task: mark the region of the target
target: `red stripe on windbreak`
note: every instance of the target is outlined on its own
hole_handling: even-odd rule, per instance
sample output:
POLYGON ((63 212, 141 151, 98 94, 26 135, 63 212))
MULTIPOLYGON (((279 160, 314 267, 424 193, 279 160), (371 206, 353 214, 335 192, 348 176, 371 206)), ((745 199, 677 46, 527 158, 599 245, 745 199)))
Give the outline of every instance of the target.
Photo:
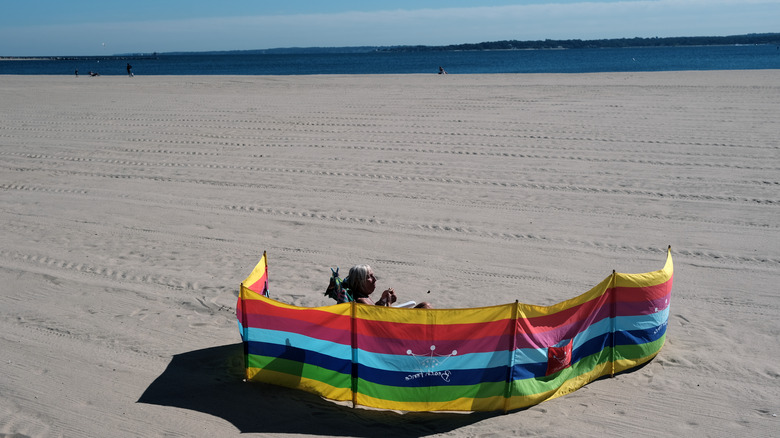
POLYGON ((236 307, 236 316, 238 320, 242 325, 242 326, 246 326, 246 323, 244 317, 245 312, 242 310, 246 307, 245 304, 247 300, 242 299, 239 295, 236 307))
POLYGON ((548 331, 554 328, 574 323, 588 319, 595 313, 601 312, 603 307, 609 308, 609 303, 611 290, 607 289, 605 293, 592 300, 586 302, 552 314, 537 317, 523 318, 519 320, 519 324, 531 333, 542 332, 548 331))
POLYGON ((477 323, 457 324, 418 324, 390 322, 358 319, 356 326, 358 336, 370 336, 405 339, 409 340, 430 338, 459 340, 504 335, 512 333, 513 325, 511 319, 477 323))
POLYGON ((609 295, 605 294, 597 298, 574 308, 568 309, 552 316, 560 314, 556 321, 551 321, 551 318, 543 317, 519 319, 517 325, 516 348, 545 348, 556 344, 563 339, 570 339, 588 328, 593 324, 602 320, 609 318, 612 311, 612 305, 609 301, 609 295))
POLYGON ((669 306, 671 293, 670 293, 665 296, 654 299, 642 301, 637 301, 621 302, 617 303, 616 310, 617 316, 631 316, 652 314, 665 309, 669 306))
POLYGON ((653 302, 669 297, 671 290, 671 279, 659 285, 637 288, 624 287, 618 288, 608 288, 605 293, 585 303, 548 315, 529 318, 525 318, 525 325, 530 328, 530 332, 543 332, 554 328, 584 320, 596 312, 602 313, 602 307, 609 307, 613 298, 610 294, 615 294, 617 312, 619 316, 629 315, 633 313, 625 313, 619 309, 631 309, 636 308, 625 303, 653 302))
POLYGON ((671 277, 665 282, 657 285, 642 287, 618 287, 614 289, 617 294, 618 300, 622 302, 643 301, 658 299, 669 295, 672 289, 673 277, 671 277))
POLYGON ((410 353, 419 356, 444 356, 451 355, 454 350, 458 356, 474 353, 488 353, 512 350, 512 335, 506 335, 487 337, 483 338, 458 340, 452 339, 401 339, 393 337, 386 338, 358 335, 357 340, 357 348, 361 350, 379 354, 406 355, 410 353))
POLYGON ((341 315, 330 312, 320 310, 316 308, 292 309, 276 306, 270 303, 260 300, 245 300, 244 305, 246 309, 245 312, 250 322, 249 327, 254 327, 251 322, 256 321, 255 316, 262 318, 267 316, 276 317, 306 322, 320 326, 338 329, 350 326, 350 315, 341 315))
POLYGON ((263 275, 256 282, 249 286, 244 286, 249 289, 260 294, 264 294, 268 276, 266 269, 263 275))
POLYGON ((516 338, 516 348, 520 349, 527 348, 547 348, 553 346, 566 339, 572 339, 582 332, 587 330, 594 324, 608 317, 608 309, 605 310, 594 316, 594 318, 584 321, 579 321, 557 327, 553 327, 544 331, 531 331, 519 329, 516 338))
POLYGON ((248 315, 249 327, 254 328, 301 334, 313 338, 332 342, 342 344, 349 346, 351 343, 351 332, 348 318, 346 321, 348 325, 341 327, 331 324, 319 324, 298 319, 292 319, 279 316, 261 315, 248 315))

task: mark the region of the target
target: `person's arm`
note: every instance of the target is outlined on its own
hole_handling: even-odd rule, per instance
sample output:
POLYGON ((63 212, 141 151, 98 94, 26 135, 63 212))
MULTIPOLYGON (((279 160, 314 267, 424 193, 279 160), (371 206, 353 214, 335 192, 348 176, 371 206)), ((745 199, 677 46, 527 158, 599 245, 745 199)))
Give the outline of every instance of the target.
POLYGON ((385 306, 389 306, 397 300, 393 288, 384 291, 380 300, 377 301, 376 305, 385 306))

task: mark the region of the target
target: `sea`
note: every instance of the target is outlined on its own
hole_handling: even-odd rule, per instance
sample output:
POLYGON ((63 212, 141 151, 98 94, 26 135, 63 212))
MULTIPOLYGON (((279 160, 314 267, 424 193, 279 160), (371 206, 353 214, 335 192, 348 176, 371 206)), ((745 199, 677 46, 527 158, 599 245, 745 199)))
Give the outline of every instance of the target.
POLYGON ((557 73, 629 72, 654 71, 780 69, 780 47, 773 45, 730 45, 726 46, 700 46, 527 50, 479 51, 439 51, 417 52, 379 51, 360 53, 278 54, 192 54, 137 56, 54 57, 17 60, 0 59, 0 75, 74 75, 77 70, 82 76, 91 71, 104 75, 127 75, 126 65, 131 63, 133 75, 338 75, 361 74, 435 74, 441 66, 449 74, 557 73))

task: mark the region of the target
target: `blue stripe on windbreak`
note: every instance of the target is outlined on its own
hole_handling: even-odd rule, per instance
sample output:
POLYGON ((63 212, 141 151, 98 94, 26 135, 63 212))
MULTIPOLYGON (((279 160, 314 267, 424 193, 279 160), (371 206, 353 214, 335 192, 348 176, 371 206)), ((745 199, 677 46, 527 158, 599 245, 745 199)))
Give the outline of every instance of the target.
POLYGON ((352 357, 352 350, 350 345, 341 344, 314 338, 300 334, 282 331, 271 330, 258 328, 248 328, 248 339, 250 341, 281 345, 283 346, 287 345, 311 351, 320 352, 337 358, 351 361, 352 357))
MULTIPOLYGON (((640 345, 658 340, 665 334, 666 326, 665 320, 662 324, 642 330, 637 330, 619 331, 615 333, 615 346, 618 347, 625 345, 640 345)), ((605 348, 612 346, 612 336, 609 332, 596 337, 593 337, 582 343, 578 347, 573 349, 572 356, 572 361, 576 362, 586 357, 599 352, 605 348)))
POLYGON ((616 319, 616 331, 621 331, 644 330, 651 329, 666 323, 668 321, 669 309, 668 305, 666 308, 652 314, 629 316, 621 316, 616 319))
POLYGON ((513 368, 513 376, 512 374, 513 381, 522 380, 532 378, 543 377, 546 375, 547 367, 547 361, 545 358, 545 361, 540 363, 534 363, 516 364, 513 368))
POLYGON ((338 358, 318 352, 286 345, 250 341, 248 344, 248 351, 250 355, 262 356, 270 358, 279 358, 306 364, 317 366, 345 374, 351 374, 351 360, 346 360, 338 358))
POLYGON ((404 372, 413 372, 420 369, 424 364, 437 365, 451 370, 460 369, 489 368, 500 366, 507 366, 509 362, 510 351, 501 351, 448 356, 433 356, 427 355, 421 356, 385 354, 369 352, 358 349, 357 356, 360 363, 364 366, 404 372))
POLYGON ((667 327, 666 323, 646 330, 637 330, 623 331, 616 333, 616 345, 639 345, 656 341, 665 335, 667 327))
MULTIPOLYGON (((669 310, 668 308, 653 314, 633 316, 623 316, 615 318, 615 331, 647 330, 648 329, 652 330, 661 325, 667 323, 669 310)), ((598 338, 602 338, 612 330, 612 319, 606 318, 595 323, 586 328, 576 335, 574 339, 573 349, 578 349, 583 344, 588 343, 591 339, 598 338)))
POLYGON ((423 387, 476 385, 487 382, 505 382, 507 377, 507 365, 490 368, 468 369, 453 370, 446 368, 433 370, 421 369, 413 371, 392 371, 369 367, 362 365, 357 366, 358 378, 370 382, 383 385, 408 388, 423 387))
POLYGON ((592 338, 581 344, 579 348, 573 349, 572 354, 572 363, 576 363, 584 358, 600 352, 611 345, 612 333, 606 333, 596 337, 592 338))

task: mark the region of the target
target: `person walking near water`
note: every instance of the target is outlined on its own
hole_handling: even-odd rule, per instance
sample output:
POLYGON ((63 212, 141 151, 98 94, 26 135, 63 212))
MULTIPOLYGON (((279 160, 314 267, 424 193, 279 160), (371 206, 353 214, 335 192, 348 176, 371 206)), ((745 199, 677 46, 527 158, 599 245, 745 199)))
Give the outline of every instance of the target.
POLYGON ((128 76, 132 77, 134 76, 132 72, 132 67, 128 62, 126 68, 128 76))

